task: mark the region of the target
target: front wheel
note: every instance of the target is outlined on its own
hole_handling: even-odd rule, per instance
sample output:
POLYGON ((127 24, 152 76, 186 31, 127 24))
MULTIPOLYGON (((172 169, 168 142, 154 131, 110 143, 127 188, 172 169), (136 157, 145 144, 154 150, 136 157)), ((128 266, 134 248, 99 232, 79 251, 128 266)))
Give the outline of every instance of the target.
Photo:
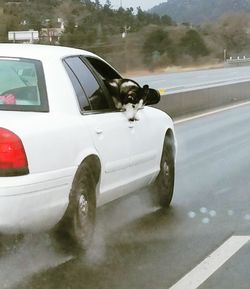
POLYGON ((170 138, 166 136, 164 141, 162 154, 160 166, 160 171, 158 176, 153 186, 153 199, 156 205, 165 208, 169 207, 170 204, 172 200, 174 188, 175 172, 175 167, 174 154, 173 143, 170 138))

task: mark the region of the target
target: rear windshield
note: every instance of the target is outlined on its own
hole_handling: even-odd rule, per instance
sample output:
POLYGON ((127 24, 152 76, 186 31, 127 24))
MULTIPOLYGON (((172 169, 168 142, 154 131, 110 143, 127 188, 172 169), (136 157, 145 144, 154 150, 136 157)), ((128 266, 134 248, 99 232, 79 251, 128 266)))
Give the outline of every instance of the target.
POLYGON ((42 63, 37 60, 8 58, 4 58, 0 57, 0 110, 8 110, 41 111, 48 111, 48 105, 45 81, 43 72, 42 63))

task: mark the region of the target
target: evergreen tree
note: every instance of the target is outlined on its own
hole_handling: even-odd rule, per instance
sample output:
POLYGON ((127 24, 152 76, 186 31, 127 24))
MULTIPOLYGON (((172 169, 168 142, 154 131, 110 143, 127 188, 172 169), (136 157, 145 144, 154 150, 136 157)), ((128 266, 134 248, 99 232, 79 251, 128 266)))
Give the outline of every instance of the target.
POLYGON ((190 55, 195 59, 199 56, 204 56, 208 55, 209 52, 203 39, 197 31, 193 29, 191 29, 186 32, 186 34, 182 38, 180 42, 180 47, 183 52, 190 55))

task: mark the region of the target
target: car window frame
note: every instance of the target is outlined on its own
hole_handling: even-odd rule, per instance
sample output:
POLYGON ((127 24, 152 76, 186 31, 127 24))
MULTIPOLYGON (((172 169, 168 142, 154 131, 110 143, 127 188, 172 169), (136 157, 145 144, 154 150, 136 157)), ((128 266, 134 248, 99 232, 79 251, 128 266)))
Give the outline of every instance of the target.
POLYGON ((107 88, 98 73, 87 60, 84 55, 69 55, 71 56, 64 57, 62 60, 64 66, 67 65, 67 67, 71 70, 79 84, 82 89, 83 93, 88 101, 91 107, 91 104, 80 81, 75 73, 66 61, 67 59, 72 58, 79 58, 87 68, 94 77, 99 85, 103 92, 103 94, 107 102, 110 107, 106 109, 102 109, 96 110, 97 109, 84 110, 81 106, 82 101, 76 93, 74 86, 70 78, 66 69, 65 67, 65 69, 73 88, 78 101, 79 106, 81 115, 82 114, 94 114, 107 113, 119 111, 120 110, 117 110, 113 101, 109 93, 107 88))
POLYGON ((9 105, 3 104, 5 105, 0 105, 0 111, 16 111, 37 112, 49 112, 49 104, 47 90, 46 80, 42 61, 37 59, 26 58, 20 57, 14 57, 0 56, 0 59, 12 60, 16 61, 19 60, 25 62, 34 64, 36 69, 38 85, 37 85, 39 92, 41 105, 9 105))
POLYGON ((63 65, 66 71, 66 73, 69 79, 75 93, 75 96, 79 106, 80 112, 84 112, 91 111, 91 107, 89 100, 86 95, 84 91, 80 82, 75 74, 69 65, 65 62, 63 62, 63 65), (84 103, 87 103, 90 108, 90 109, 84 109, 84 103), (78 92, 78 88, 76 88, 76 86, 77 85, 81 91, 80 90, 80 95, 76 92, 78 92), (75 86, 75 82, 76 84, 75 86))

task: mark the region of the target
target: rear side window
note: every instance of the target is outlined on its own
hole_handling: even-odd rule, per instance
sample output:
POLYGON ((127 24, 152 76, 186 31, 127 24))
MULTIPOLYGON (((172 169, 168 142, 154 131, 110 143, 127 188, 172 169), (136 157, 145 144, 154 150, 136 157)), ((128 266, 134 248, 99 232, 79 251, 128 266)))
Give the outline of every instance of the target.
MULTIPOLYGON (((96 78, 90 70, 82 60, 78 57, 67 57, 64 61, 68 66, 71 70, 75 76, 83 90, 88 102, 89 102, 90 106, 86 105, 85 110, 101 111, 102 110, 109 110, 110 106, 103 90, 96 78)), ((73 82, 73 84, 75 90, 79 99, 79 94, 73 82)), ((86 99, 85 101, 80 100, 80 104, 82 102, 86 103, 86 99)), ((70 75, 71 80, 72 82, 72 78, 70 75)))
POLYGON ((43 73, 42 63, 37 60, 24 59, 6 58, 0 58, 0 110, 14 110, 35 111, 48 111, 48 104, 47 97, 44 74, 43 73))
POLYGON ((92 57, 86 57, 87 59, 97 72, 98 72, 102 79, 118 79, 122 78, 121 75, 117 72, 109 65, 103 61, 99 59, 92 57))

